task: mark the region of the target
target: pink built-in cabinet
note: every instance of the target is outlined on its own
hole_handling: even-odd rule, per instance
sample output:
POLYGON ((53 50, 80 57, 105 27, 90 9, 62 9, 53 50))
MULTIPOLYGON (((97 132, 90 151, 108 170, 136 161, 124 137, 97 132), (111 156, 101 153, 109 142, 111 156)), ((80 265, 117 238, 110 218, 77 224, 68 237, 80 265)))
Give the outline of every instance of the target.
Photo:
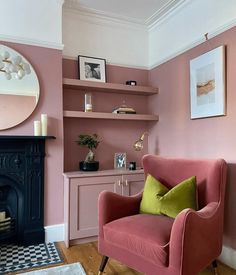
POLYGON ((144 182, 144 174, 142 169, 133 171, 114 169, 112 170, 106 170, 95 172, 72 172, 64 173, 64 199, 65 213, 64 217, 65 231, 65 238, 64 238, 66 246, 95 240, 98 233, 98 199, 99 193, 105 190, 128 196, 136 194, 142 190, 144 182))
POLYGON ((64 149, 64 212, 65 234, 65 242, 67 247, 72 244, 91 241, 97 238, 98 230, 98 211, 97 206, 99 193, 105 190, 128 196, 136 194, 142 190, 144 183, 144 174, 142 169, 138 169, 134 171, 114 169, 114 154, 117 152, 125 152, 127 156, 127 162, 132 161, 136 161, 138 167, 141 167, 141 156, 147 152, 147 138, 145 141, 145 149, 141 152, 136 152, 133 148, 133 144, 144 131, 148 131, 150 124, 155 124, 158 120, 158 115, 153 113, 148 113, 148 97, 155 97, 158 92, 157 88, 142 86, 133 86, 116 83, 105 83, 64 78, 63 83, 64 149), (83 160, 87 152, 86 148, 81 148, 76 144, 76 140, 79 134, 92 134, 97 133, 101 140, 101 142, 96 150, 96 160, 99 160, 100 167, 98 172, 82 172, 78 171, 79 161, 83 160), (113 108, 123 104, 123 102, 136 110, 136 114, 120 114, 112 113, 113 108), (93 112, 84 112, 84 97, 87 92, 92 93, 92 98, 93 112))

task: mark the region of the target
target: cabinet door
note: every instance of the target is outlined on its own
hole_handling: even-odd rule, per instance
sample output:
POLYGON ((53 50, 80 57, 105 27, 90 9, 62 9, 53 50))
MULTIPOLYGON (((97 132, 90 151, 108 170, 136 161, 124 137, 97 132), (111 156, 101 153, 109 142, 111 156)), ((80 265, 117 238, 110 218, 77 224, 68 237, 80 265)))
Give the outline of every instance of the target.
POLYGON ((121 194, 121 176, 102 176, 100 177, 74 178, 71 179, 70 184, 70 209, 69 214, 70 218, 69 239, 71 240, 81 238, 89 237, 98 235, 98 196, 101 191, 105 190, 121 194))
POLYGON ((122 177, 122 194, 127 196, 131 196, 136 194, 140 192, 143 188, 144 187, 144 183, 145 177, 143 173, 142 174, 124 175, 122 177))

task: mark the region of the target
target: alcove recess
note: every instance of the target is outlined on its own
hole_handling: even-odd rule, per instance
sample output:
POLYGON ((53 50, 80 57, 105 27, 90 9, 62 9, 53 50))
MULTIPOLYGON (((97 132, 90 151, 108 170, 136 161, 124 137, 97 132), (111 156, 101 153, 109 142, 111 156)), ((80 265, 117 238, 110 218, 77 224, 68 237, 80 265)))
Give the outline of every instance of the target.
MULTIPOLYGON (((158 121, 158 115, 148 113, 148 98, 158 94, 158 89, 153 87, 122 85, 124 84, 105 83, 64 78, 63 80, 64 138, 64 171, 74 171, 78 170, 78 165, 79 161, 84 159, 86 153, 86 149, 79 147, 76 143, 78 135, 86 133, 92 134, 94 133, 98 134, 102 141, 96 151, 96 158, 100 163, 100 169, 113 169, 113 160, 115 152, 126 152, 127 156, 127 161, 136 161, 139 166, 141 156, 148 151, 145 150, 141 153, 134 151, 132 147, 134 141, 139 137, 142 132, 146 131, 158 121), (124 104, 135 109, 136 114, 116 114, 112 113, 113 108, 124 104), (84 99, 86 91, 92 93, 93 112, 84 112, 84 99)), ((145 146, 147 150, 147 140, 145 146)))

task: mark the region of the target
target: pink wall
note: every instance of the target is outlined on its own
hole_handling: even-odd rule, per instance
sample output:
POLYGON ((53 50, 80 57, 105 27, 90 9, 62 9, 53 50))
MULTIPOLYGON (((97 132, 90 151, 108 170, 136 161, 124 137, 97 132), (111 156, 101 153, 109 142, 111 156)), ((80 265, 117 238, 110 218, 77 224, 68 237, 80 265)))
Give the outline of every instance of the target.
POLYGON ((228 180, 226 195, 225 224, 225 245, 236 248, 236 205, 235 201, 236 187, 236 94, 235 90, 236 84, 236 26, 212 39, 161 65, 151 70, 149 74, 150 84, 159 87, 160 93, 156 100, 150 100, 149 105, 151 110, 157 110, 160 116, 159 121, 156 125, 152 127, 149 142, 149 152, 169 156, 205 158, 223 158, 229 163, 228 180), (189 78, 189 61, 194 58, 221 45, 226 45, 226 64, 227 68, 226 72, 227 90, 227 116, 190 120, 190 98, 189 89, 190 85, 189 78))
POLYGON ((33 120, 40 120, 41 113, 47 113, 49 118, 49 125, 48 134, 56 137, 56 140, 50 140, 46 141, 45 174, 45 225, 58 224, 63 222, 63 179, 62 175, 63 169, 63 127, 62 104, 62 52, 58 50, 20 44, 1 42, 1 44, 11 47, 23 55, 33 66, 38 76, 40 85, 40 96, 38 105, 32 115, 21 124, 11 129, 0 131, 0 135, 33 135, 33 120))
MULTIPOLYGON (((127 156, 127 162, 132 161, 136 161, 138 166, 141 165, 140 160, 142 155, 146 153, 148 148, 146 138, 143 152, 135 152, 132 147, 134 142, 138 139, 141 133, 147 130, 148 126, 148 122, 103 120, 68 118, 64 118, 64 163, 65 171, 71 171, 78 170, 79 165, 79 161, 84 160, 87 150, 79 146, 75 142, 79 134, 88 133, 90 134, 97 133, 102 140, 95 152, 96 158, 100 163, 100 169, 112 169, 114 166, 114 154, 117 152, 126 152, 127 156)), ((112 112, 113 108, 121 105, 124 101, 128 106, 132 106, 138 113, 147 113, 147 97, 143 96, 137 96, 120 94, 98 93, 93 93, 92 97, 93 103, 93 111, 104 112, 112 112)), ((126 68, 117 66, 107 65, 107 82, 120 83, 124 83, 128 80, 136 80, 139 85, 147 85, 148 81, 148 71, 140 69, 126 68)), ((84 92, 78 92, 71 90, 65 90, 63 100, 64 110, 84 110, 84 92)), ((73 60, 63 59, 63 73, 64 77, 73 78, 78 78, 78 69, 77 61, 73 60)))

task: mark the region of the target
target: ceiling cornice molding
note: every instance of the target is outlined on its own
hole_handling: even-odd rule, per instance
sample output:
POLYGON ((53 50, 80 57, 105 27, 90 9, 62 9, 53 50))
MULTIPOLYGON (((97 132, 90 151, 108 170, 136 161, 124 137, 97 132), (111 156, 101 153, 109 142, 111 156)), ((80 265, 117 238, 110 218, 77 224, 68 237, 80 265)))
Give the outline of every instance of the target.
POLYGON ((174 16, 182 9, 186 7, 192 0, 179 0, 177 4, 177 1, 176 1, 174 6, 173 6, 164 14, 158 18, 154 22, 149 24, 148 27, 148 31, 152 31, 153 30, 160 25, 164 23, 169 19, 174 16))
POLYGON ((92 21, 92 19, 98 20, 103 21, 103 23, 108 23, 108 24, 112 23, 128 27, 131 27, 144 30, 147 30, 145 23, 141 20, 140 20, 125 16, 120 16, 114 13, 103 12, 103 11, 98 10, 84 7, 77 2, 77 0, 66 0, 62 8, 66 11, 72 12, 80 15, 85 17, 89 17, 90 21, 92 21), (92 18, 91 17, 92 14, 92 18))
POLYGON ((92 17, 91 14, 92 13, 83 12, 78 10, 65 8, 67 9, 63 9, 63 13, 66 14, 66 13, 70 14, 74 14, 78 16, 79 16, 79 18, 85 22, 87 22, 93 24, 115 28, 123 28, 121 29, 128 28, 139 31, 141 30, 145 32, 148 32, 147 28, 145 25, 141 24, 133 23, 126 21, 113 18, 108 18, 107 16, 103 16, 95 14, 94 13, 92 17))
POLYGON ((137 28, 145 30, 150 30, 165 19, 170 17, 170 16, 174 15, 176 10, 183 6, 183 4, 191 0, 169 0, 166 5, 165 5, 159 10, 146 20, 139 20, 131 17, 118 15, 114 13, 111 13, 98 10, 85 7, 80 4, 78 0, 65 0, 63 7, 63 9, 72 12, 79 14, 83 16, 92 16, 96 19, 102 20, 107 23, 115 23, 128 26, 137 28))
POLYGON ((148 28, 150 28, 157 23, 175 13, 174 12, 174 11, 185 2, 187 1, 185 0, 170 0, 160 9, 156 11, 153 15, 146 20, 145 23, 148 28))

